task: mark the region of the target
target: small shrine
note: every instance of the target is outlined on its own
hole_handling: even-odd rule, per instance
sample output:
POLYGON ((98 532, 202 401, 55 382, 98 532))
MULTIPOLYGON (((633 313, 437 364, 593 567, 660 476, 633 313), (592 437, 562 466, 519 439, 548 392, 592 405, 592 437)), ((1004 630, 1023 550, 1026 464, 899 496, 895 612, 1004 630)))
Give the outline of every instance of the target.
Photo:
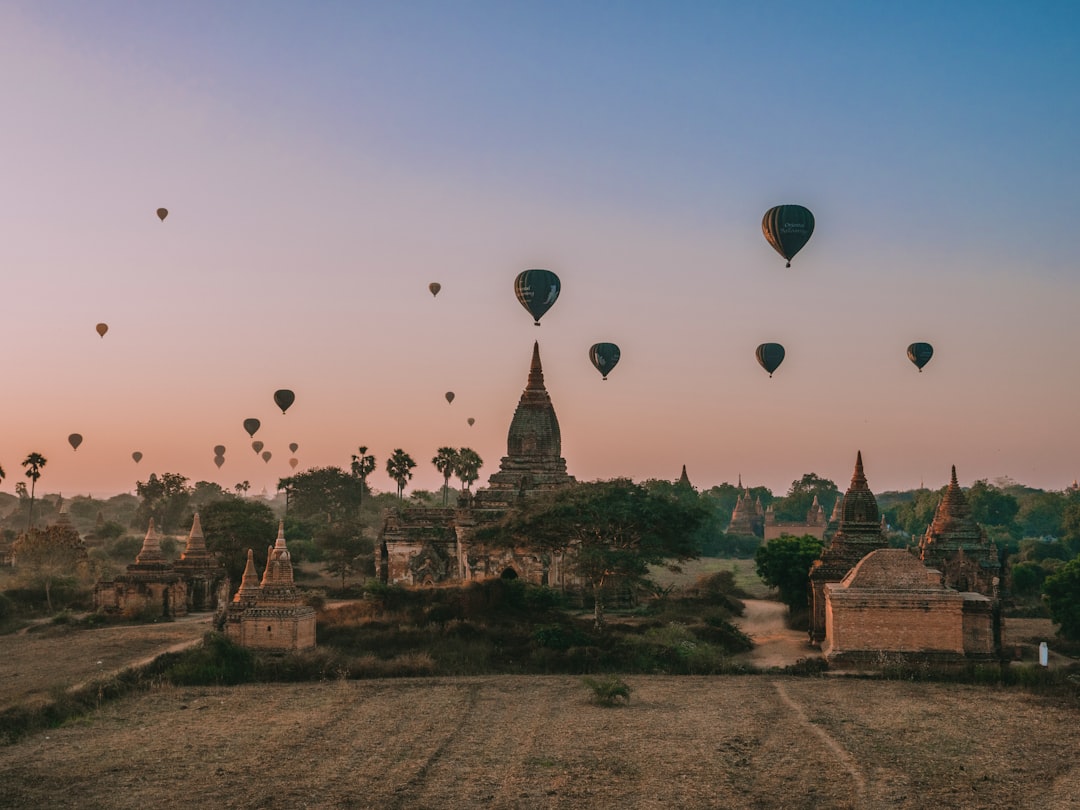
POLYGON ((186 615, 188 609, 186 585, 185 581, 163 554, 152 518, 140 551, 134 563, 127 566, 125 574, 118 575, 111 581, 102 580, 96 584, 94 594, 95 607, 109 613, 120 613, 127 616, 150 615, 169 617, 186 615))

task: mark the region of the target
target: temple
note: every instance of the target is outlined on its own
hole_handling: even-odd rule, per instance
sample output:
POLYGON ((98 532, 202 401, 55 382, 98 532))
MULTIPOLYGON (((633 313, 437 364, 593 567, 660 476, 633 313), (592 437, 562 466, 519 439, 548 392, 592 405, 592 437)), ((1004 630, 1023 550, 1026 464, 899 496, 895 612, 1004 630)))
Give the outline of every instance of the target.
POLYGON ((230 585, 226 570, 219 560, 207 550, 198 512, 196 511, 184 550, 173 566, 185 581, 188 610, 195 612, 216 610, 224 607, 228 600, 230 585))
POLYGON ((553 404, 545 385, 538 343, 534 343, 527 381, 512 418, 507 435, 507 452, 500 462, 499 470, 491 475, 485 488, 462 497, 457 508, 400 508, 385 511, 376 549, 376 571, 383 582, 406 585, 427 585, 468 582, 496 577, 523 578, 531 583, 563 587, 570 584, 559 556, 544 554, 527 546, 491 548, 473 538, 476 527, 495 521, 509 509, 530 496, 574 484, 562 454, 561 433, 553 404))
POLYGON ((737 498, 727 530, 728 534, 752 536, 762 536, 765 516, 760 499, 752 499, 749 488, 743 488, 740 475, 737 488, 742 491, 737 498))
POLYGON ((810 570, 809 619, 809 636, 811 644, 819 646, 826 637, 825 584, 832 582, 839 583, 862 558, 871 552, 888 546, 881 525, 881 518, 875 496, 870 490, 865 476, 860 450, 857 457, 850 485, 842 499, 839 521, 835 532, 810 570))
POLYGON ((820 504, 816 494, 807 513, 805 522, 801 523, 777 521, 772 503, 765 511, 764 520, 764 543, 782 536, 803 536, 808 535, 823 541, 828 524, 824 509, 820 504))
POLYGON ((142 547, 134 563, 127 566, 125 574, 115 576, 112 581, 102 580, 96 584, 94 594, 95 607, 109 613, 121 613, 127 616, 150 615, 168 617, 185 615, 188 611, 186 582, 163 554, 153 520, 151 517, 142 547))
POLYGON ((291 556, 287 548, 282 520, 279 525, 276 541, 268 550, 267 562, 261 581, 257 578, 252 550, 248 550, 247 562, 240 586, 225 614, 225 634, 229 639, 242 646, 275 653, 284 653, 313 648, 316 643, 316 611, 306 604, 294 584, 291 556))

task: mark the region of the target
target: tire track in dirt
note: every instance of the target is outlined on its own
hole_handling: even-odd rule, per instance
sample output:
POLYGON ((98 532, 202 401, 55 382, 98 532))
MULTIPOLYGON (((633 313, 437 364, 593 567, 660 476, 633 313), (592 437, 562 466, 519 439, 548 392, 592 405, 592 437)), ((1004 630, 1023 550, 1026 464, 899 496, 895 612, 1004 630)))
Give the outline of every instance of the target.
POLYGON ((795 716, 823 742, 848 773, 851 778, 855 793, 855 804, 859 807, 865 807, 867 785, 866 780, 854 757, 834 738, 824 729, 818 725, 811 722, 802 706, 790 697, 782 683, 773 680, 772 685, 776 690, 782 701, 794 712, 795 716))

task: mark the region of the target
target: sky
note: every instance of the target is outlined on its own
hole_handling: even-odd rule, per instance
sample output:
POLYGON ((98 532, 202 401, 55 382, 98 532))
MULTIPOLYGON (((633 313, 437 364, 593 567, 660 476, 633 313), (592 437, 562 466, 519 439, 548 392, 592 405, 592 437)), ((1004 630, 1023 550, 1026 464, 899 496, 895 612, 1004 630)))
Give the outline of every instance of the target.
POLYGON ((1063 489, 1080 475, 1079 283, 1075 244, 1080 116, 1080 5, 1071 2, 821 3, 575 1, 229 2, 3 0, 0 4, 0 280, 0 460, 11 492, 30 451, 47 456, 38 491, 110 496, 162 472, 273 493, 297 442, 298 469, 347 465, 362 444, 378 459, 371 486, 393 492, 384 461, 398 447, 418 461, 409 490, 442 485, 431 460, 440 446, 473 447, 484 460, 479 484, 497 469, 536 340, 561 428, 568 471, 580 480, 677 478, 683 465, 697 488, 738 481, 782 494, 807 471, 847 485, 859 450, 873 491, 945 486, 953 464, 962 484, 1005 476, 1042 489, 1063 489), (803 204, 816 214, 814 236, 788 269, 762 236, 761 216, 775 204, 803 204), (563 291, 538 328, 514 297, 513 278, 530 267, 557 272, 563 291), (622 360, 605 382, 587 360, 590 345, 618 343, 622 360), (754 348, 780 341, 788 355, 772 379, 755 363, 754 348), (921 374, 905 357, 910 342, 931 342, 936 354, 921 374), (254 453, 242 421, 258 417, 269 463, 254 453), (283 415, 271 399, 277 388, 294 389, 297 402, 283 415), (213 465, 214 445, 227 446, 225 465, 213 465))

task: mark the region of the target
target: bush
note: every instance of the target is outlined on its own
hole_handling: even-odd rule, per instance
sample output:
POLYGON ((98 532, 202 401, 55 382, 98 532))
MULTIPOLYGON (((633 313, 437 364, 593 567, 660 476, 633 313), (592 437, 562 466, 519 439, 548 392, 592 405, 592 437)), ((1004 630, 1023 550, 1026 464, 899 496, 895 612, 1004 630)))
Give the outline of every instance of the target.
POLYGON ((223 634, 211 632, 205 635, 201 645, 178 655, 178 660, 164 671, 165 678, 176 685, 235 685, 251 681, 255 677, 256 666, 253 652, 230 641, 223 634))
POLYGON ((622 706, 628 704, 630 699, 630 687, 622 680, 616 676, 610 675, 597 678, 587 677, 582 678, 582 683, 592 692, 591 701, 596 705, 606 707, 622 706))

